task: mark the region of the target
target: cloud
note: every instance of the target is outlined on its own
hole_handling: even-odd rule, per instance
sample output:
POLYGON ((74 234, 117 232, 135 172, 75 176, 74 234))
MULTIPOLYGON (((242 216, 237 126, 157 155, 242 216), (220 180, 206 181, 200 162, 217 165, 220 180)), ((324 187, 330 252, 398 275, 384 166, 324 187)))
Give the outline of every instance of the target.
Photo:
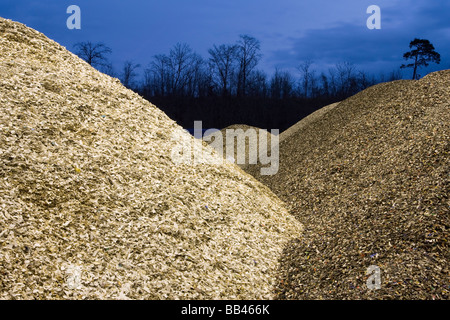
POLYGON ((347 24, 344 24, 330 29, 308 30, 303 37, 292 40, 292 47, 288 49, 273 51, 270 59, 275 63, 291 65, 296 65, 300 62, 309 59, 314 61, 319 64, 332 64, 347 61, 354 63, 356 65, 367 65, 377 62, 394 62, 399 63, 407 41, 398 41, 399 36, 394 33, 384 29, 378 30, 369 30, 362 26, 358 26, 347 24))
POLYGON ((448 12, 450 12, 450 3, 437 1, 436 3, 425 2, 415 5, 411 3, 405 7, 399 5, 382 10, 382 30, 369 30, 364 23, 357 24, 353 23, 339 23, 328 29, 308 29, 299 36, 289 38, 290 45, 286 48, 273 50, 267 55, 267 61, 272 64, 280 66, 296 66, 304 60, 313 60, 318 68, 325 70, 331 65, 345 61, 351 62, 360 69, 376 73, 383 72, 388 72, 399 67, 404 62, 403 53, 409 50, 408 46, 410 41, 416 37, 429 39, 435 46, 437 51, 441 53, 443 63, 439 66, 430 66, 429 71, 448 68, 450 57, 447 52, 450 52, 450 30, 448 22, 448 12))

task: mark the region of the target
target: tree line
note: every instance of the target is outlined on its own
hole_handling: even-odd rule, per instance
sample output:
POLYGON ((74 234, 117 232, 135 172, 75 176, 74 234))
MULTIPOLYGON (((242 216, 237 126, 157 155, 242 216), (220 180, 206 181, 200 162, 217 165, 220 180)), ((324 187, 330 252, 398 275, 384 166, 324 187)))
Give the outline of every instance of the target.
MULTIPOLYGON (((154 55, 145 69, 132 61, 126 61, 118 74, 105 57, 112 50, 102 43, 93 44, 88 42, 75 44, 77 54, 90 64, 108 74, 119 78, 125 86, 135 91, 156 105, 185 128, 192 128, 194 120, 202 120, 205 127, 222 128, 232 124, 242 123, 268 129, 278 128, 281 132, 305 116, 323 106, 346 98, 377 83, 401 79, 400 70, 395 70, 387 75, 371 75, 361 70, 357 70, 350 62, 339 63, 325 71, 319 72, 313 68, 314 62, 308 60, 298 64, 296 74, 277 68, 271 77, 257 67, 262 56, 259 40, 249 35, 240 35, 236 43, 230 44, 213 45, 208 51, 208 57, 204 58, 196 52, 186 43, 176 43, 168 53, 154 55), (139 78, 138 69, 143 69, 139 78)), ((426 60, 423 55, 417 59, 413 52, 404 55, 405 59, 415 59, 416 63, 401 67, 414 67, 414 78, 418 67, 417 61, 425 63, 431 60, 426 60)), ((426 46, 430 49, 429 40, 416 39, 409 46, 416 45, 421 41, 427 41, 426 46)))

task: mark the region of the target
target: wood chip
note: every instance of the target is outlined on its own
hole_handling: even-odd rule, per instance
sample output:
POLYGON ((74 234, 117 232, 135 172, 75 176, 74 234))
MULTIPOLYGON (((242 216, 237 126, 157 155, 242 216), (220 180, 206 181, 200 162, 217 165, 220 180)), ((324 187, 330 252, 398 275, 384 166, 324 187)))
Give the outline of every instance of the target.
MULTIPOLYGON (((0 299, 272 299, 275 275, 283 248, 290 239, 302 233, 302 225, 289 215, 283 203, 267 188, 233 164, 221 161, 217 164, 175 165, 170 153, 180 142, 173 138, 175 132, 184 131, 156 107, 121 85, 119 81, 99 72, 61 46, 22 24, 0 18, 0 203, 0 299)), ((199 149, 220 160, 211 147, 201 144, 199 149)), ((195 144, 194 138, 183 132, 183 139, 195 144)))

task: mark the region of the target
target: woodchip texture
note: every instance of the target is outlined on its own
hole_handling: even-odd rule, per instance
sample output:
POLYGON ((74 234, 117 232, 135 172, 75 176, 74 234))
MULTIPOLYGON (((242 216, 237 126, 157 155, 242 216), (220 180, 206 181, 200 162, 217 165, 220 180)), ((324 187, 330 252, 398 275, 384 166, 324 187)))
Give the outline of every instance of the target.
POLYGON ((121 85, 119 81, 101 73, 44 35, 21 24, 0 18, 0 299, 272 299, 275 275, 282 250, 288 240, 301 234, 302 225, 289 215, 282 202, 266 187, 234 165, 223 161, 219 164, 174 164, 170 151, 182 141, 190 143, 214 159, 220 159, 212 148, 192 138, 156 107, 121 85))
POLYGON ((280 143, 280 170, 275 176, 259 176, 258 168, 249 168, 252 174, 266 184, 283 200, 288 203, 291 213, 305 225, 305 231, 301 237, 291 242, 283 255, 276 293, 279 299, 449 299, 450 271, 449 230, 450 226, 449 175, 450 69, 430 74, 418 81, 396 81, 373 86, 349 98, 298 130, 280 143), (366 271, 371 265, 380 267, 381 289, 370 291, 366 280, 372 281, 366 271))
MULTIPOLYGON (((256 155, 256 164, 259 163, 259 152, 267 152, 266 150, 271 148, 271 142, 273 135, 266 130, 255 127, 242 124, 237 124, 226 127, 220 131, 222 138, 222 144, 221 148, 223 157, 229 161, 235 163, 245 171, 247 166, 255 165, 249 163, 249 156, 252 154, 256 155), (238 163, 238 139, 245 142, 245 147, 243 148, 245 161, 242 163, 238 163), (239 137, 232 139, 227 139, 227 130, 234 130, 239 137), (266 136, 266 145, 260 144, 260 132, 263 132, 266 136), (249 130, 254 131, 255 133, 256 140, 251 141, 249 137, 249 130), (227 155, 227 151, 232 154, 232 157, 228 158, 227 155), (265 151, 259 151, 261 147, 265 151), (243 131, 236 131, 241 130, 243 131)), ((203 138, 208 144, 214 143, 214 138, 208 137, 208 136, 203 138)))
POLYGON ((336 107, 339 103, 340 102, 337 102, 323 107, 312 113, 301 120, 284 131, 280 133, 279 138, 279 142, 280 142, 286 139, 292 135, 296 132, 300 130, 305 126, 310 123, 315 121, 319 118, 320 118, 326 113, 336 107))

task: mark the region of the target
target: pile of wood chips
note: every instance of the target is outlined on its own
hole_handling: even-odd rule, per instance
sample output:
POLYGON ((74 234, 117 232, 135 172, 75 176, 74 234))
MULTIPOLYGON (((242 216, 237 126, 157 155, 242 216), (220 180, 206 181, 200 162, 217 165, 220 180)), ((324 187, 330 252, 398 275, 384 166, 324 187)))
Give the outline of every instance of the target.
POLYGON ((119 81, 99 72, 61 46, 22 24, 0 18, 0 299, 272 299, 275 275, 283 248, 288 240, 301 234, 303 226, 289 215, 282 202, 266 187, 234 165, 222 160, 219 164, 175 164, 172 154, 181 141, 190 143, 213 159, 220 159, 213 149, 190 136, 156 107, 121 85, 119 81))
POLYGON ((396 81, 373 86, 347 99, 297 130, 280 143, 280 170, 274 176, 259 176, 259 167, 249 168, 249 172, 266 184, 289 205, 291 213, 306 227, 303 235, 291 243, 283 255, 277 292, 278 299, 450 299, 450 272, 449 268, 450 214, 449 190, 450 146, 450 69, 430 74, 417 81, 396 81), (380 288, 374 287, 376 275, 369 270, 380 269, 380 288))
MULTIPOLYGON (((222 156, 230 162, 235 163, 245 171, 246 167, 253 164, 250 163, 250 155, 255 155, 256 163, 254 164, 258 164, 259 154, 261 152, 270 152, 273 135, 267 130, 243 124, 235 124, 222 129, 219 131, 221 135, 222 143, 217 144, 217 151, 222 151, 222 156), (262 132, 266 135, 265 140, 260 140, 260 133, 262 132), (244 142, 244 147, 239 150, 239 141, 244 142), (244 159, 243 163, 240 163, 239 158, 239 152, 242 152, 241 159, 244 159), (235 136, 229 134, 227 139, 227 130, 231 130, 235 136), (266 143, 260 143, 260 141, 265 141, 266 143), (259 151, 261 147, 263 150, 259 151)), ((215 137, 212 137, 218 133, 214 133, 209 136, 207 136, 202 139, 212 146, 215 146, 215 137)))

